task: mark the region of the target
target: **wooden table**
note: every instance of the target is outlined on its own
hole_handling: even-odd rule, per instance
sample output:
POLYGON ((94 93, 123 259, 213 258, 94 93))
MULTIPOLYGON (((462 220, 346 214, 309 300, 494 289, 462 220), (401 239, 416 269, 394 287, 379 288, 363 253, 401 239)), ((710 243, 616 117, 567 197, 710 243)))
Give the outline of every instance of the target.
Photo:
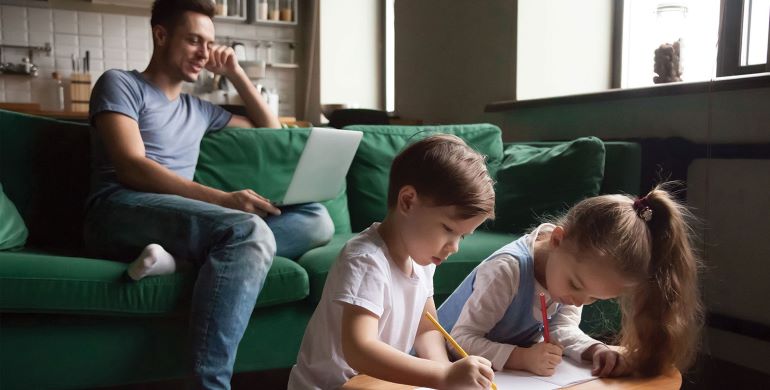
MULTIPOLYGON (((681 374, 676 370, 672 370, 670 373, 651 378, 618 378, 608 379, 604 378, 591 381, 570 387, 568 389, 577 390, 669 390, 680 389, 682 381, 681 374)), ((388 382, 370 377, 365 375, 358 375, 346 383, 341 389, 344 390, 412 390, 417 387, 388 382)))

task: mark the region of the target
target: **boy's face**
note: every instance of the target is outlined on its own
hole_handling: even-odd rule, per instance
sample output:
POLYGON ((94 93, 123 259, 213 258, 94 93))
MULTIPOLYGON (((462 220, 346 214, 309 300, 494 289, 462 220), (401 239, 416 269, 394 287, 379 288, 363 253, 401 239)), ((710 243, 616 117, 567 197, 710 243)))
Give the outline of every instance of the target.
POLYGON ((458 211, 456 206, 433 206, 430 201, 421 198, 415 193, 407 210, 402 208, 404 225, 401 230, 401 235, 408 254, 415 262, 423 266, 431 264, 439 265, 449 256, 457 252, 459 248, 460 241, 466 236, 473 233, 477 227, 487 219, 487 215, 482 215, 464 219, 458 217, 458 211))
POLYGON ((208 61, 210 50, 214 43, 214 26, 212 20, 206 15, 194 12, 186 11, 178 24, 171 32, 157 25, 153 31, 156 36, 156 41, 161 47, 164 54, 162 58, 168 67, 174 71, 179 79, 189 82, 194 82, 198 77, 208 61), (163 29, 156 32, 155 29, 163 29))

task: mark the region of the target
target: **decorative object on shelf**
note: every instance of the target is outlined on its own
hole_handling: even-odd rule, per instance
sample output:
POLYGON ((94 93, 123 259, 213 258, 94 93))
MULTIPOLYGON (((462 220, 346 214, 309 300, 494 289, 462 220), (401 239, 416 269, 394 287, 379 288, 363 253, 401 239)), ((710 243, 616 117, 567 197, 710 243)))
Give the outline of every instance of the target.
POLYGON ((258 20, 263 21, 268 20, 268 4, 267 0, 259 0, 258 6, 257 19, 258 20))
MULTIPOLYGON (((42 46, 25 46, 0 44, 0 49, 4 48, 15 49, 23 49, 28 51, 28 56, 22 58, 22 63, 13 63, 9 62, 5 63, 0 63, 0 73, 5 74, 10 74, 32 76, 34 77, 38 75, 38 66, 33 63, 34 53, 40 51, 46 53, 46 56, 50 56, 52 49, 51 44, 47 42, 42 46)), ((2 50, 0 50, 0 58, 2 58, 2 50)))
POLYGON ((218 21, 246 21, 247 17, 247 0, 214 0, 215 12, 214 19, 218 21))
POLYGON ((682 73, 682 68, 680 60, 680 42, 678 39, 673 45, 668 43, 662 44, 659 48, 655 50, 654 63, 654 72, 658 75, 653 78, 653 80, 656 84, 682 81, 681 77, 682 73))
POLYGON ((225 16, 229 15, 227 10, 228 6, 227 0, 216 0, 215 5, 215 15, 218 16, 225 16))
POLYGON ((280 17, 280 9, 279 0, 274 0, 274 2, 273 6, 269 11, 269 20, 278 21, 280 17))
POLYGON ((652 79, 655 84, 682 81, 681 76, 683 72, 682 49, 684 45, 687 28, 687 18, 688 8, 682 1, 670 1, 658 4, 656 11, 655 38, 657 43, 661 43, 654 53, 654 72, 658 75, 652 79))
POLYGON ((292 0, 285 0, 285 6, 281 8, 280 13, 280 20, 283 21, 289 22, 293 21, 293 14, 292 16, 293 11, 292 0))
POLYGON ((55 82, 56 90, 56 95, 57 109, 60 111, 64 111, 65 109, 64 84, 63 86, 61 75, 57 72, 53 72, 52 77, 55 82))

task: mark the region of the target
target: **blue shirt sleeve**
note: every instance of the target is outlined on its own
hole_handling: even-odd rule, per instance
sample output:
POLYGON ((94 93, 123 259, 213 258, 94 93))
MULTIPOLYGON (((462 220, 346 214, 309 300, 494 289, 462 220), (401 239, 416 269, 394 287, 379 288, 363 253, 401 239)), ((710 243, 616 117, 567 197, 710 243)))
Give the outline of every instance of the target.
POLYGON ((219 130, 223 128, 228 124, 232 117, 232 113, 217 105, 215 105, 209 102, 196 97, 194 97, 193 101, 197 102, 199 109, 209 121, 206 133, 219 130))
POLYGON ((108 70, 99 79, 95 85, 90 99, 89 114, 89 121, 93 126, 93 120, 96 115, 103 112, 116 112, 127 116, 138 122, 139 115, 143 100, 143 95, 139 87, 129 74, 125 72, 117 70, 108 70))

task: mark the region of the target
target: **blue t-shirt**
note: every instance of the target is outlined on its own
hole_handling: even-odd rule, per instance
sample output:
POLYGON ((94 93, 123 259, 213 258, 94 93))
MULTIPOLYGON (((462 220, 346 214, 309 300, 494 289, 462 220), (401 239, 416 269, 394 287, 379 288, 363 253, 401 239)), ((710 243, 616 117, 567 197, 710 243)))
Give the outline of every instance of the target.
MULTIPOLYGON (((104 73, 95 84, 90 101, 89 119, 92 125, 95 115, 104 112, 115 112, 128 116, 137 122, 145 148, 146 157, 155 161, 186 179, 192 180, 198 158, 201 139, 206 132, 221 129, 230 121, 232 114, 220 107, 198 98, 184 93, 174 100, 169 100, 163 92, 145 79, 141 73, 135 70, 127 71, 112 69, 104 73)), ((114 168, 97 134, 92 132, 93 169, 91 199, 103 194, 107 189, 116 187, 118 183, 114 168)))

